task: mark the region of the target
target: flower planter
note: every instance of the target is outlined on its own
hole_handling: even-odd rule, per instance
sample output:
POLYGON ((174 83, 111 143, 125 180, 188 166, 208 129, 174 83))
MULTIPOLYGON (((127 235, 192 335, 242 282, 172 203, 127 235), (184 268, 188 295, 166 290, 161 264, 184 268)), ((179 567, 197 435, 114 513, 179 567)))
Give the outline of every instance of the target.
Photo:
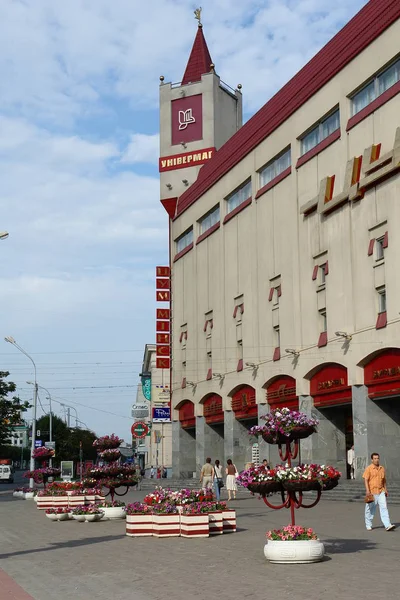
POLYGON ((97 514, 87 514, 85 515, 85 519, 87 522, 91 522, 100 521, 103 515, 101 513, 97 514))
POLYGON ((285 490, 294 492, 299 491, 317 491, 321 489, 321 485, 318 481, 302 480, 288 480, 281 482, 285 490))
POLYGON ((285 435, 278 432, 271 431, 270 433, 262 433, 262 437, 264 441, 270 444, 285 444, 293 441, 297 439, 304 439, 308 437, 313 434, 317 429, 313 426, 306 426, 302 427, 297 427, 293 428, 289 435, 285 435))
POLYGON ((319 540, 300 540, 296 541, 292 540, 282 541, 269 540, 264 548, 264 556, 272 563, 279 563, 283 564, 292 563, 311 563, 323 560, 325 550, 323 543, 319 540))
POLYGON ((35 494, 33 499, 36 504, 38 502, 38 498, 37 494, 35 494))
POLYGON ((223 512, 221 511, 217 511, 213 512, 210 512, 208 516, 209 516, 209 531, 210 535, 216 535, 223 534, 223 512))
POLYGON ((68 501, 68 506, 71 507, 75 507, 80 506, 85 504, 85 496, 83 495, 78 496, 74 496, 70 495, 68 501))
POLYGON ((49 508, 53 508, 53 497, 51 496, 39 496, 37 502, 37 508, 40 510, 44 510, 49 508))
POLYGON ((338 479, 333 479, 323 482, 323 490, 325 491, 334 489, 337 485, 338 485, 339 481, 338 479))
POLYGON ((64 521, 69 520, 69 514, 67 513, 61 513, 56 515, 58 521, 64 521))
POLYGON ((280 482, 272 481, 266 481, 264 482, 255 482, 248 484, 247 488, 250 492, 259 494, 263 496, 271 493, 278 492, 282 491, 282 485, 280 482))
POLYGON ((82 514, 80 515, 72 515, 74 520, 76 520, 80 522, 84 522, 85 520, 85 516, 87 515, 82 514))
POLYGON ((181 514, 181 536, 187 538, 200 538, 209 537, 210 532, 209 521, 209 514, 205 513, 206 514, 189 515, 181 514))
POLYGON ((32 492, 26 492, 24 495, 25 500, 34 499, 35 494, 32 492))
POLYGON ((234 510, 225 510, 227 511, 222 511, 223 525, 223 533, 229 533, 236 532, 236 511, 234 510))
POLYGON ((53 496, 53 507, 56 508, 68 508, 69 504, 69 498, 66 494, 65 496, 53 496))
POLYGON ((148 537, 153 535, 153 514, 133 514, 131 515, 126 515, 126 535, 133 537, 148 537))
POLYGON ((176 537, 180 536, 180 514, 153 514, 153 536, 158 537, 176 537))
POLYGON ((57 521, 58 519, 58 515, 57 515, 53 513, 54 514, 46 514, 46 516, 49 520, 53 521, 57 521))
POLYGON ((104 518, 111 519, 124 519, 126 515, 125 511, 123 506, 119 507, 102 507, 102 509, 101 509, 104 513, 104 518))

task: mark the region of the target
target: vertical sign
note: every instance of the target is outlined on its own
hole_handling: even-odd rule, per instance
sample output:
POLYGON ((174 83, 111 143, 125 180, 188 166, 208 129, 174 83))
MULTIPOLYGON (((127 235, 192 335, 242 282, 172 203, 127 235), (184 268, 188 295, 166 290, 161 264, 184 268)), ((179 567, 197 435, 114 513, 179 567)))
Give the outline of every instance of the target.
POLYGON ((156 302, 168 303, 168 308, 156 308, 156 367, 163 369, 170 369, 170 305, 170 268, 160 266, 156 268, 156 302))

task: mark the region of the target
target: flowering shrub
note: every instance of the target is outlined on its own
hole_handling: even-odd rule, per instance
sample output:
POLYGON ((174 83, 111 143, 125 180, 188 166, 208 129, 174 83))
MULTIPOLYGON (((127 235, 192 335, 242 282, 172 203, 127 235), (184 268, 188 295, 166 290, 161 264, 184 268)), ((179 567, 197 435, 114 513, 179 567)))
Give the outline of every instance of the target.
POLYGON ((98 506, 94 504, 89 504, 91 505, 81 505, 76 507, 71 511, 73 515, 77 515, 96 514, 104 514, 104 510, 103 512, 98 506))
POLYGON ((54 456, 54 450, 49 448, 43 447, 38 447, 40 448, 35 448, 34 453, 33 451, 32 456, 36 459, 42 459, 42 460, 50 458, 54 456))
POLYGON ((122 439, 115 435, 116 434, 111 434, 98 438, 93 442, 93 446, 99 449, 99 450, 114 449, 118 448, 122 442, 122 439))
POLYGON ((334 479, 338 479, 341 477, 341 473, 331 466, 312 464, 303 464, 293 467, 277 467, 277 478, 281 481, 317 481, 322 485, 329 480, 334 479))
POLYGON ((126 504, 125 511, 127 515, 142 514, 152 514, 152 507, 144 503, 139 502, 135 502, 127 505, 126 504))
POLYGON ((125 507, 125 503, 120 501, 103 501, 98 503, 97 502, 97 506, 101 508, 106 508, 121 507, 125 507))
POLYGON ((18 489, 14 491, 18 491, 17 490, 24 492, 22 493, 36 493, 37 490, 34 488, 26 487, 22 487, 24 488, 16 488, 18 489))
POLYGON ((260 483, 278 481, 280 480, 277 476, 277 469, 268 469, 263 465, 252 467, 240 473, 237 479, 237 483, 247 488, 249 484, 256 483, 260 483))
POLYGON ((60 508, 50 508, 45 510, 45 513, 48 514, 64 514, 69 513, 69 509, 68 508, 64 508, 58 507, 60 508))
POLYGON ((111 462, 116 461, 120 458, 121 454, 120 450, 117 448, 109 448, 98 452, 98 454, 99 458, 104 461, 107 462, 111 462))
POLYGON ((147 505, 153 506, 158 504, 167 503, 178 506, 183 506, 197 502, 213 502, 213 495, 211 490, 207 491, 188 489, 182 489, 178 491, 173 491, 167 488, 165 489, 161 487, 156 487, 153 493, 151 493, 145 496, 144 501, 147 505))
POLYGON ((317 540, 318 538, 315 532, 310 528, 305 528, 300 526, 294 525, 289 525, 277 530, 271 530, 266 533, 267 540, 282 541, 289 541, 312 540, 317 540))
POLYGON ((189 515, 203 514, 207 514, 211 512, 216 512, 214 511, 222 509, 217 509, 216 502, 195 502, 187 505, 182 508, 182 514, 189 515))
POLYGON ((152 510, 153 514, 177 514, 178 510, 176 505, 165 502, 166 503, 163 503, 152 506, 152 510))
POLYGON ((261 417, 265 421, 265 425, 261 426, 253 426, 249 431, 250 435, 260 436, 261 434, 270 443, 278 443, 282 437, 288 439, 295 434, 296 430, 308 430, 307 436, 316 431, 316 428, 319 422, 317 419, 310 418, 304 413, 291 410, 286 407, 273 409, 268 414, 261 417))
POLYGON ((59 468, 53 468, 48 467, 44 468, 36 469, 33 471, 29 471, 25 472, 23 476, 28 479, 33 478, 35 483, 45 483, 49 477, 55 477, 60 475, 61 471, 59 468))

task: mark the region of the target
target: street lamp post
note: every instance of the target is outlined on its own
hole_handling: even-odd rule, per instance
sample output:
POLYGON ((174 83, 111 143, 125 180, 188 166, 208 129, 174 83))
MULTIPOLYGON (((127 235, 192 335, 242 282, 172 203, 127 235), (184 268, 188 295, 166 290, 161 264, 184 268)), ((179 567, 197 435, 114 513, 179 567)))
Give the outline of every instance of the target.
MULTIPOLYGON (((49 409, 50 407, 49 414, 49 442, 52 442, 52 400, 51 395, 48 389, 43 386, 37 384, 38 389, 43 389, 48 394, 49 404, 49 409)), ((35 385, 34 382, 29 381, 25 382, 30 385, 35 385)), ((49 466, 52 467, 52 458, 50 458, 49 461, 49 466)))
MULTIPOLYGON (((32 428, 31 455, 30 456, 30 471, 34 471, 35 465, 34 452, 35 448, 36 428, 37 399, 38 394, 37 375, 36 365, 32 357, 22 348, 17 343, 11 336, 4 337, 5 341, 13 345, 31 361, 34 367, 34 398, 33 405, 32 428)), ((30 487, 33 488, 34 482, 33 478, 30 478, 29 483, 30 487)))

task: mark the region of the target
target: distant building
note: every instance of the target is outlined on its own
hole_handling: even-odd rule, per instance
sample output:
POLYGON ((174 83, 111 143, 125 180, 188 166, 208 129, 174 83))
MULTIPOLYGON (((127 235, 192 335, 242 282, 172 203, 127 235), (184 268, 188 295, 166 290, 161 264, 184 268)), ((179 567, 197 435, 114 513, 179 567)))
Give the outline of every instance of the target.
MULTIPOLYGON (((132 437, 132 442, 135 454, 137 454, 140 465, 148 471, 153 465, 155 468, 165 466, 170 472, 172 465, 172 445, 171 422, 161 422, 157 421, 163 411, 158 409, 169 409, 170 396, 169 381, 169 370, 156 369, 156 345, 146 343, 142 367, 141 378, 137 393, 136 406, 147 407, 148 416, 135 418, 134 421, 142 421, 146 423, 149 429, 149 434, 143 439, 132 437)), ((133 412, 136 410, 134 405, 133 412)))
POLYGON ((21 423, 21 424, 13 426, 10 436, 10 445, 17 446, 21 448, 25 448, 29 446, 29 427, 25 423, 21 423))
MULTIPOLYGON (((160 82, 160 196, 170 218, 173 474, 187 476, 200 468, 207 455, 222 461, 232 457, 239 470, 256 455, 248 429, 273 407, 290 406, 320 419, 319 433, 301 442, 301 460, 333 464, 346 474, 346 450, 354 443, 358 478, 373 451, 380 452, 390 477, 400 479, 399 445, 400 433, 400 284, 397 261, 400 254, 399 212, 400 192, 400 2, 396 0, 371 0, 314 58, 241 127, 241 94, 221 82, 212 63, 200 26, 181 85, 160 82)), ((260 457, 279 462, 276 449, 260 442, 260 457)))

